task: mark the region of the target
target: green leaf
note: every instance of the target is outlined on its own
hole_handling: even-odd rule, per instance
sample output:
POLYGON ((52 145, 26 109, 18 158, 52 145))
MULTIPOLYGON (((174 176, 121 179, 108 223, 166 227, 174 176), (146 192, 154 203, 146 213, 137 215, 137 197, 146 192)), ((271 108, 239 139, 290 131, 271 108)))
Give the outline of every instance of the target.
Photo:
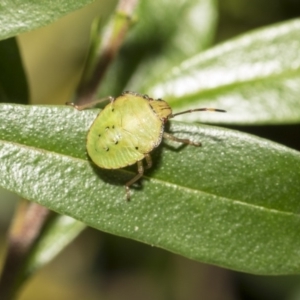
POLYGON ((23 65, 18 46, 16 39, 12 38, 0 42, 0 102, 10 102, 24 104, 28 103, 29 92, 28 91, 27 82, 25 72, 23 68, 23 65))
POLYGON ((298 19, 255 31, 234 39, 191 58, 167 73, 162 74, 146 91, 151 96, 164 98, 179 110, 200 106, 205 107, 215 107, 227 110, 229 114, 212 114, 208 115, 192 114, 184 116, 181 119, 198 120, 214 122, 245 124, 291 124, 300 122, 300 103, 299 99, 300 89, 300 58, 299 54, 300 44, 299 36, 300 20, 298 19))
POLYGON ((42 234, 34 246, 30 253, 30 254, 23 267, 23 280, 37 270, 50 261, 76 237, 82 232, 82 230, 86 228, 85 224, 67 216, 63 215, 55 215, 48 223, 42 234))
POLYGON ((23 32, 29 31, 39 27, 44 26, 67 14, 84 6, 94 1, 91 0, 75 0, 77 1, 70 0, 64 1, 54 0, 50 1, 26 0, 17 0, 13 1, 7 0, 2 0, 0 6, 0 23, 1 27, 0 36, 0 40, 17 35, 23 32))
POLYGON ((28 199, 39 203, 55 211, 72 217, 100 230, 141 241, 154 246, 160 247, 193 259, 242 271, 261 274, 291 274, 300 272, 300 259, 299 204, 300 153, 260 138, 230 130, 206 126, 172 122, 169 131, 180 137, 185 137, 202 142, 203 147, 181 146, 174 142, 165 141, 153 154, 154 167, 146 172, 141 184, 131 189, 132 197, 130 202, 126 201, 124 185, 136 172, 136 167, 118 170, 108 170, 98 169, 89 162, 85 150, 85 135, 98 110, 77 111, 70 107, 5 105, 0 105, 0 185, 28 199))
POLYGON ((136 21, 116 61, 107 75, 106 79, 103 83, 100 91, 100 95, 105 96, 112 94, 118 94, 122 91, 128 89, 142 92, 147 84, 157 78, 161 73, 166 71, 188 57, 192 56, 206 48, 211 44, 214 37, 217 23, 217 4, 215 0, 191 0, 187 1, 157 0, 155 1, 140 1, 137 10, 137 16, 136 21))

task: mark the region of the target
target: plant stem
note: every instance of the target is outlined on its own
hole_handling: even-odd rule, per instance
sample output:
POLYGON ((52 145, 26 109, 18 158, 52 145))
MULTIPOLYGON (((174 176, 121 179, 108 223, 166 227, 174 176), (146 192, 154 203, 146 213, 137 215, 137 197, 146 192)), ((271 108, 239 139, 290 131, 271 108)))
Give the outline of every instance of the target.
POLYGON ((114 60, 121 46, 130 27, 133 13, 138 1, 139 0, 120 0, 113 18, 110 22, 103 36, 104 36, 101 46, 97 54, 96 60, 87 60, 88 62, 93 63, 93 66, 86 65, 84 69, 89 69, 92 67, 91 75, 87 78, 82 78, 81 82, 77 91, 76 104, 83 105, 94 100, 98 89, 106 72, 111 64, 114 60))
POLYGON ((21 279, 20 276, 23 264, 27 257, 29 252, 40 233, 41 230, 49 213, 48 209, 35 203, 30 203, 24 200, 21 200, 17 209, 9 231, 7 241, 8 239, 7 253, 0 280, 0 299, 7 300, 14 299, 15 296, 21 283, 21 279))

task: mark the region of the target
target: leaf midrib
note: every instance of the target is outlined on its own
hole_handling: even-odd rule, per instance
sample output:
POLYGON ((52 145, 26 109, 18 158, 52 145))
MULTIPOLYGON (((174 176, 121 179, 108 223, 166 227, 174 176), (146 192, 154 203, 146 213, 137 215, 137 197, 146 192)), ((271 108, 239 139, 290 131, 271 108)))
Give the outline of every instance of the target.
MULTIPOLYGON (((171 186, 174 188, 178 189, 178 188, 186 191, 190 193, 196 193, 200 194, 209 195, 216 198, 220 201, 232 202, 241 205, 260 210, 263 210, 269 213, 274 213, 289 216, 300 216, 300 214, 296 214, 291 212, 283 211, 271 208, 267 208, 263 206, 256 205, 246 202, 242 202, 242 201, 230 198, 226 198, 215 194, 210 193, 206 191, 197 190, 192 188, 169 182, 159 179, 143 175, 143 178, 166 185, 171 186)), ((2 140, 0 138, 0 142, 17 146, 23 148, 32 150, 36 152, 45 153, 49 153, 53 155, 58 156, 65 157, 77 161, 81 163, 90 164, 89 162, 83 159, 59 153, 52 151, 41 149, 26 145, 14 142, 2 140)), ((136 174, 129 170, 123 169, 118 169, 119 172, 127 174, 136 174)))

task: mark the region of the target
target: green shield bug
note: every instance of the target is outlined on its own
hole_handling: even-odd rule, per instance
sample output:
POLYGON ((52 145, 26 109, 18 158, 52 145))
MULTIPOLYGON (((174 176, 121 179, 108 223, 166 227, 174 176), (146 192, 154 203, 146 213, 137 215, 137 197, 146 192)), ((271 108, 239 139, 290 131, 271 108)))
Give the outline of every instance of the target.
POLYGON ((110 100, 110 102, 98 115, 90 127, 87 137, 87 152, 92 161, 101 168, 106 169, 119 169, 137 163, 138 173, 129 181, 125 184, 127 200, 130 200, 130 186, 140 179, 144 173, 144 167, 142 161, 144 158, 147 164, 146 168, 150 168, 153 164, 149 153, 160 144, 163 138, 195 146, 201 146, 201 143, 185 139, 178 138, 168 133, 164 132, 164 126, 169 119, 181 114, 190 113, 196 111, 210 111, 225 112, 224 110, 211 108, 201 108, 193 109, 173 114, 171 109, 167 102, 161 99, 153 99, 148 96, 126 91, 116 98, 109 97, 101 99, 85 105, 78 106, 73 103, 66 103, 80 110, 93 106, 106 100, 110 100))

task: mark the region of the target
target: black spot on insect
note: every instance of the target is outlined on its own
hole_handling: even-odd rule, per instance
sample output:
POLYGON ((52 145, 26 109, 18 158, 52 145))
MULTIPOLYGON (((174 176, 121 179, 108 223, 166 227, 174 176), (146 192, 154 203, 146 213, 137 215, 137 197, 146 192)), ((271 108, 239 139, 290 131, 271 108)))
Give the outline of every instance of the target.
POLYGON ((110 127, 108 126, 104 129, 108 130, 110 127))
POLYGON ((106 146, 105 151, 108 152, 109 150, 108 146, 107 148, 106 146))
POLYGON ((98 134, 98 137, 101 137, 101 134, 98 134))
POLYGON ((140 148, 137 146, 134 148, 137 150, 140 148))
POLYGON ((113 129, 116 127, 113 125, 112 128, 113 129))
POLYGON ((119 141, 117 140, 113 143, 116 145, 117 145, 119 141))

